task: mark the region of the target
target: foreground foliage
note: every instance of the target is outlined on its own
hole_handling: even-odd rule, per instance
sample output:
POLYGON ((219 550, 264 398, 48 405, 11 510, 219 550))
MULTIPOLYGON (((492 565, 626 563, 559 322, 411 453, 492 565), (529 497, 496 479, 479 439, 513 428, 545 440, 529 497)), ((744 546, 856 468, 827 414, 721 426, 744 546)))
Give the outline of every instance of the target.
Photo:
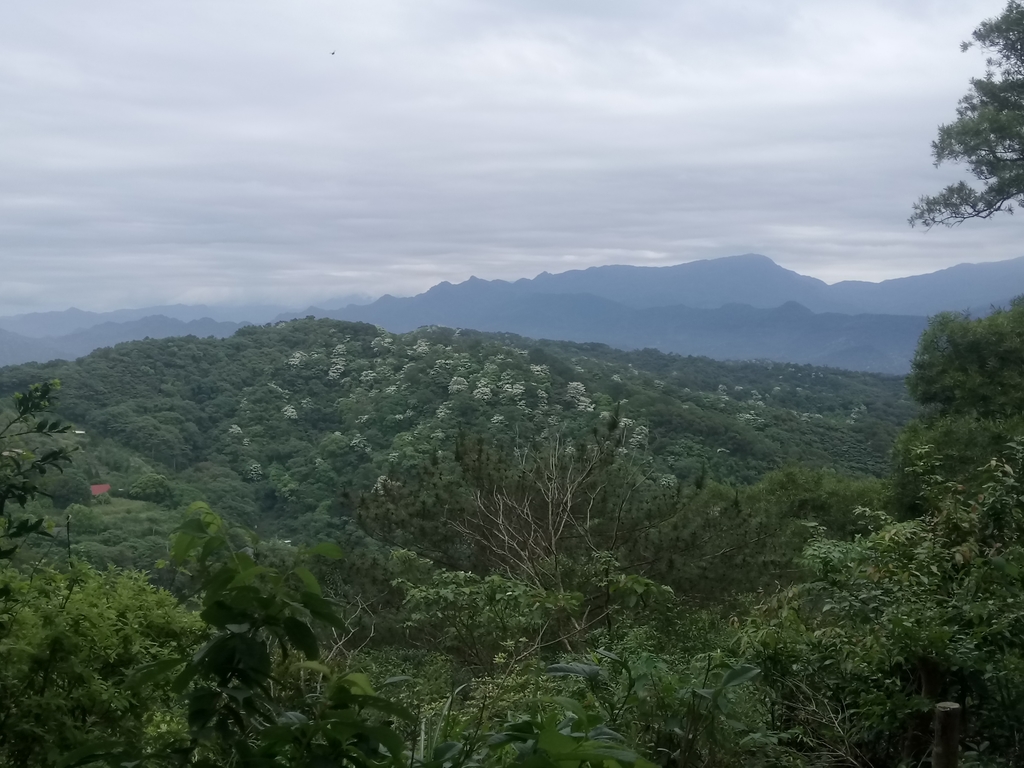
MULTIPOLYGON (((159 472, 121 446, 85 441, 51 414, 56 383, 37 385, 15 400, 0 439, 0 685, 0 764, 17 766, 418 766, 444 768, 487 766, 875 766, 918 765, 929 759, 931 711, 939 700, 962 704, 964 757, 981 766, 1020 764, 1024 710, 1024 487, 1024 443, 1015 438, 1024 413, 1019 378, 1022 304, 981 320, 940 315, 923 338, 909 386, 924 409, 899 438, 895 473, 891 480, 856 478, 831 470, 790 466, 768 473, 752 486, 729 486, 702 472, 684 481, 651 449, 652 431, 611 403, 603 413, 589 390, 572 389, 577 409, 526 417, 518 434, 490 421, 408 449, 349 500, 352 515, 307 533, 317 544, 261 537, 204 500, 189 500, 173 468, 159 472), (94 447, 139 468, 120 496, 70 503, 55 523, 44 520, 54 476, 96 461, 94 447), (150 557, 151 571, 96 569, 76 556, 118 557, 131 538, 131 558, 150 557)), ((302 498, 301 470, 285 469, 293 497, 302 498)), ((374 451, 359 449, 375 475, 374 451)))

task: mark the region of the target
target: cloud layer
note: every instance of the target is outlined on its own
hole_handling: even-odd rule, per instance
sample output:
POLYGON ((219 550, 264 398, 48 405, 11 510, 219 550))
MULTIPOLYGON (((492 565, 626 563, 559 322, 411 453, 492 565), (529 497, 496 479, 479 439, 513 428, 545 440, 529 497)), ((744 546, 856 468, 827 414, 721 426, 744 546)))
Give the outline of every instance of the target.
POLYGON ((96 309, 170 302, 310 301, 342 293, 413 293, 444 279, 515 277, 605 263, 665 264, 750 251, 765 253, 786 266, 825 279, 876 279, 1022 255, 1019 224, 1011 218, 925 234, 906 225, 912 201, 958 177, 958 168, 933 169, 928 149, 938 123, 949 121, 970 77, 983 71, 982 55, 957 49, 978 22, 1002 10, 994 0, 867 0, 839 5, 808 0, 695 2, 596 0, 443 0, 152 1, 15 3, 0 19, 0 314, 73 305, 96 309))

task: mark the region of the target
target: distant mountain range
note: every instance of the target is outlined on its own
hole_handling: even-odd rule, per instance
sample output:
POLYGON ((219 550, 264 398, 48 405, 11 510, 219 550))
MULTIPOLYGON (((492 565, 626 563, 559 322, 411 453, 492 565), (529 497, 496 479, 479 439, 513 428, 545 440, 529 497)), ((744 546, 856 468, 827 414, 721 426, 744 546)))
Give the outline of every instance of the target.
POLYGON ((368 305, 331 311, 313 307, 302 314, 371 322, 398 333, 431 324, 491 331, 505 331, 533 337, 600 342, 627 349, 650 347, 670 352, 726 359, 766 359, 898 374, 907 373, 918 338, 930 315, 946 310, 984 314, 1024 292, 1024 258, 984 264, 966 264, 929 274, 875 283, 848 281, 831 285, 781 267, 765 256, 749 254, 665 267, 604 266, 510 282, 471 279, 456 285, 444 282, 419 295, 406 298, 385 296, 368 305))
POLYGON ((31 362, 43 362, 55 359, 74 360, 99 348, 112 346, 119 343, 147 338, 161 338, 192 335, 202 337, 214 336, 220 338, 231 336, 246 323, 219 322, 206 318, 185 322, 175 318, 156 315, 125 322, 105 322, 74 333, 53 337, 33 338, 0 329, 0 366, 31 362))
POLYGON ((509 332, 529 337, 584 342, 601 342, 623 349, 653 348, 685 355, 697 355, 720 359, 763 359, 889 373, 905 373, 927 318, 917 316, 816 314, 794 301, 770 310, 735 304, 708 310, 674 306, 636 309, 588 294, 536 294, 466 304, 446 299, 444 292, 407 299, 380 300, 371 306, 312 314, 333 318, 369 322, 400 333, 428 324, 509 332))
MULTIPOLYGON (((696 309, 714 309, 738 303, 768 310, 794 301, 816 313, 875 314, 929 316, 944 311, 988 312, 993 305, 1004 305, 1017 294, 1024 294, 1024 257, 1000 262, 960 265, 932 273, 878 282, 846 281, 830 285, 817 279, 783 268, 764 255, 750 254, 662 267, 604 266, 555 274, 543 273, 534 278, 514 281, 470 279, 455 286, 445 281, 423 294, 402 300, 410 303, 435 297, 469 306, 485 306, 491 302, 532 295, 586 294, 637 309, 680 305, 696 309)), ((376 304, 395 302, 394 297, 384 296, 376 304)))
POLYGON ((919 336, 930 315, 943 311, 967 311, 982 315, 1024 293, 1024 257, 1000 262, 964 264, 937 272, 875 283, 848 280, 832 285, 781 267, 765 256, 750 254, 664 267, 603 266, 513 281, 471 279, 459 284, 443 282, 414 297, 385 296, 369 304, 364 297, 343 298, 298 312, 265 306, 236 307, 176 306, 94 313, 79 310, 0 317, 0 365, 83 355, 95 348, 135 339, 189 334, 227 336, 248 322, 282 321, 309 315, 374 323, 396 333, 433 325, 511 332, 537 338, 601 342, 625 349, 649 347, 671 352, 725 359, 765 359, 898 374, 906 373, 919 336))
MULTIPOLYGON (((97 313, 73 308, 61 311, 41 312, 0 317, 0 329, 31 338, 59 337, 78 332, 106 323, 127 323, 157 316, 186 323, 202 319, 247 324, 266 324, 284 313, 294 312, 296 308, 277 305, 242 305, 222 306, 177 304, 97 313)), ((361 294, 352 294, 338 297, 321 304, 325 310, 370 303, 374 298, 361 294)))

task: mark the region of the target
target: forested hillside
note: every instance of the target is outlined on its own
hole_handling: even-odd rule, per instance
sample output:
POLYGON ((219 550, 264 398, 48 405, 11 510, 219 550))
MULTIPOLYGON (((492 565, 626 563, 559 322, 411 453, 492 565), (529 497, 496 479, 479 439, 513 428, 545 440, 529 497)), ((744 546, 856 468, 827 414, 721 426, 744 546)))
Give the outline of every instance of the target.
POLYGON ((804 367, 717 362, 435 329, 393 337, 372 326, 313 320, 243 330, 233 338, 131 342, 73 363, 3 369, 3 388, 21 391, 0 421, 3 534, 0 550, 0 684, 15 695, 0 698, 0 754, 9 765, 196 765, 504 765, 522 758, 537 766, 898 765, 928 755, 933 702, 964 706, 964 749, 979 765, 1015 765, 1022 696, 1022 465, 1020 376, 1024 303, 979 321, 948 314, 934 320, 918 351, 907 400, 903 380, 804 367), (93 498, 87 484, 106 481, 114 488, 93 498), (62 388, 30 382, 60 376, 62 388))
POLYGON ((900 379, 801 366, 750 363, 729 364, 646 351, 629 354, 598 345, 576 345, 435 329, 394 336, 368 325, 306 319, 270 327, 245 328, 229 340, 181 338, 125 344, 98 351, 77 362, 7 368, 0 371, 0 393, 8 395, 40 380, 62 380, 61 412, 85 432, 96 461, 88 480, 128 488, 143 470, 124 459, 102 459, 119 447, 131 450, 151 472, 170 477, 180 500, 205 499, 245 524, 267 526, 287 537, 301 535, 315 518, 321 531, 331 516, 351 514, 352 499, 374 487, 381 477, 404 477, 426 462, 452 456, 459 439, 480 435, 500 445, 527 445, 557 433, 574 442, 616 420, 625 427, 627 444, 650 452, 653 468, 666 484, 692 485, 702 478, 743 487, 788 464, 832 469, 850 475, 882 475, 896 431, 915 413, 900 379))

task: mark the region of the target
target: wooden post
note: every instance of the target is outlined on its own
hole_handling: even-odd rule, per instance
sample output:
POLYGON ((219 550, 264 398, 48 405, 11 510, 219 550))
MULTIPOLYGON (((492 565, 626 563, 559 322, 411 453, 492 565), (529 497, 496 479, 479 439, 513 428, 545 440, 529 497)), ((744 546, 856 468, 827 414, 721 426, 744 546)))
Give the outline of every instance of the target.
POLYGON ((951 702, 939 702, 935 708, 934 731, 934 741, 932 755, 932 768, 957 768, 959 755, 959 737, 961 710, 960 704, 951 702))

